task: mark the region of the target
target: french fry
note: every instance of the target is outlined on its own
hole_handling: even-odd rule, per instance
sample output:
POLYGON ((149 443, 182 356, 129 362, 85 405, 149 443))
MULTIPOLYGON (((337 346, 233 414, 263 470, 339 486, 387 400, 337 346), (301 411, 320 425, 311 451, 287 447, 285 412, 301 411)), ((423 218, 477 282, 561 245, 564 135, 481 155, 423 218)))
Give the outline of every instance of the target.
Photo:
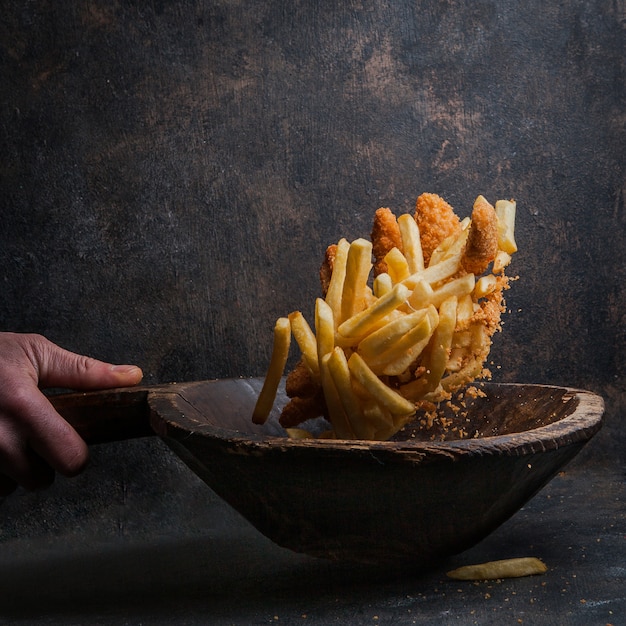
POLYGON ((373 293, 376 298, 380 298, 382 297, 393 289, 393 281, 388 273, 384 272, 376 276, 373 283, 373 293))
POLYGON ((431 298, 431 302, 434 306, 438 307, 446 300, 452 297, 459 298, 471 293, 474 289, 475 285, 475 278, 473 274, 467 274, 459 278, 450 281, 435 290, 431 298))
POLYGON ((521 577, 541 574, 545 573, 548 569, 544 562, 535 557, 522 557, 516 558, 492 561, 484 563, 464 566, 448 572, 447 576, 452 579, 457 580, 493 580, 506 578, 521 577))
POLYGON ((416 324, 385 351, 376 355, 372 355, 366 362, 375 373, 391 376, 396 376, 405 371, 420 354, 428 344, 434 329, 437 327, 438 319, 437 311, 432 306, 424 312, 424 316, 416 324))
POLYGON ((362 238, 356 240, 351 243, 348 251, 346 263, 346 274, 342 290, 341 309, 341 316, 337 321, 337 325, 363 310, 366 306, 367 292, 367 282, 372 266, 372 243, 362 238))
POLYGON ((457 296, 451 296, 442 303, 439 309, 439 322, 432 338, 427 361, 424 365, 427 370, 426 377, 429 392, 436 389, 445 371, 450 351, 456 320, 457 296))
POLYGON ((426 308, 413 313, 399 317, 391 321, 384 326, 373 332, 360 342, 358 346, 358 351, 367 362, 384 353, 397 343, 401 338, 425 318, 427 313, 426 308))
POLYGON ((370 439, 374 433, 374 429, 363 418, 362 408, 358 398, 353 389, 350 371, 344 351, 339 347, 335 347, 328 359, 328 368, 348 422, 352 431, 358 439, 370 439))
POLYGON ((355 434, 352 429, 338 390, 329 369, 329 362, 332 352, 322 355, 320 362, 320 378, 328 410, 330 421, 337 439, 355 439, 355 434))
POLYGON ((342 295, 346 273, 347 258, 350 245, 346 239, 342 238, 338 242, 331 276, 325 299, 333 313, 336 325, 338 324, 341 317, 342 299, 342 295))
POLYGON ((497 282, 496 278, 493 274, 489 274, 481 277, 476 282, 474 288, 474 295, 477 299, 484 297, 489 294, 493 292, 497 287, 497 282))
POLYGON ((516 202, 512 200, 498 200, 495 205, 495 211, 498 221, 498 247, 509 255, 514 253, 518 250, 514 235, 516 211, 516 202))
POLYGON ((427 268, 409 276, 402 282, 412 290, 420 281, 424 281, 432 285, 438 283, 447 279, 457 273, 460 265, 461 253, 459 253, 444 259, 439 263, 432 265, 427 268))
POLYGON ((414 218, 409 214, 402 214, 397 220, 401 236, 404 255, 407 261, 409 272, 412 274, 424 270, 424 261, 419 228, 414 218))
POLYGON ((411 415, 415 413, 415 408, 414 404, 386 385, 376 376, 361 357, 357 353, 353 353, 348 360, 349 369, 352 374, 363 387, 365 387, 372 396, 393 415, 411 415))
POLYGON ((316 300, 315 315, 316 341, 317 346, 318 364, 324 356, 332 352, 335 344, 334 339, 334 318, 332 310, 325 300, 319 298, 316 300))
POLYGON ((254 424, 263 424, 267 421, 274 403, 279 385, 285 368, 289 352, 291 337, 291 326, 288 318, 282 317, 275 322, 274 332, 273 349, 269 367, 260 393, 258 397, 253 411, 252 420, 254 424))
POLYGON ((346 320, 338 327, 338 334, 345 338, 355 338, 364 336, 374 328, 378 326, 383 318, 404 303, 410 294, 409 289, 400 282, 389 292, 377 300, 370 306, 346 320))
POLYGON ((407 302, 410 307, 415 310, 419 310, 427 307, 432 302, 432 298, 434 291, 430 285, 426 280, 419 280, 413 288, 407 302))
POLYGON ((404 255, 397 247, 394 247, 385 255, 384 260, 387 266, 387 272, 391 278, 393 284, 396 284, 409 277, 410 274, 408 262, 404 255))
POLYGON ((310 326, 300 311, 296 311, 289 314, 288 318, 290 322, 292 334, 298 345, 307 366, 311 372, 314 378, 319 379, 319 368, 316 337, 310 326))

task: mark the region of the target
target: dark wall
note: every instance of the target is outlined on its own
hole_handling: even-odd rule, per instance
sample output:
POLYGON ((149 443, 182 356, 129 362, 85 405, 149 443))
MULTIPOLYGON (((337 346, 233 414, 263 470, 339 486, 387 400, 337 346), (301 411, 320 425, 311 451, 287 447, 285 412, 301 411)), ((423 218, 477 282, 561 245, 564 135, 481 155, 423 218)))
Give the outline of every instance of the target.
POLYGON ((121 1, 5 2, 0 19, 0 139, 1 145, 0 328, 41 332, 68 348, 118 362, 138 362, 151 382, 262 374, 268 360, 273 319, 298 307, 309 315, 318 289, 317 271, 325 246, 341 237, 368 236, 374 209, 388 205, 399 213, 412 209, 417 194, 428 190, 443 195, 465 216, 477 195, 518 200, 518 252, 513 267, 520 277, 508 295, 510 314, 493 350, 495 379, 576 385, 602 392, 609 402, 609 428, 617 435, 626 384, 626 268, 624 57, 626 13, 619 2, 417 1, 139 2, 121 1))

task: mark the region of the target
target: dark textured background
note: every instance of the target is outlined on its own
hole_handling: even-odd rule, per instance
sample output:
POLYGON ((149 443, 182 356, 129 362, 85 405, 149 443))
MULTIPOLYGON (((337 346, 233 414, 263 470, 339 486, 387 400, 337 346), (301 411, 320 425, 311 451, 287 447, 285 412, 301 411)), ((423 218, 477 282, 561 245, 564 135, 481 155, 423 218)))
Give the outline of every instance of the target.
MULTIPOLYGON (((317 271, 325 246, 341 237, 368 236, 374 210, 380 206, 409 212, 421 191, 440 193, 466 216, 476 195, 518 200, 517 237, 520 250, 511 267, 520 277, 509 293, 505 332, 497 336, 493 354, 495 380, 565 384, 596 390, 607 399, 607 426, 594 442, 591 458, 626 460, 623 413, 626 403, 626 350, 625 73, 625 3, 601 0, 560 2, 495 0, 357 1, 75 1, 7 1, 0 14, 0 286, 0 329, 39 332, 70 349, 118 362, 135 362, 143 367, 147 383, 264 374, 275 317, 301 307, 309 317, 318 288, 317 271)), ((160 532, 167 522, 154 520, 159 494, 146 487, 158 476, 174 510, 186 510, 188 477, 155 442, 138 442, 97 452, 87 476, 74 483, 61 482, 46 494, 22 494, 4 503, 3 538, 61 533, 71 524, 81 524, 96 536, 133 533, 132 506, 160 532)))

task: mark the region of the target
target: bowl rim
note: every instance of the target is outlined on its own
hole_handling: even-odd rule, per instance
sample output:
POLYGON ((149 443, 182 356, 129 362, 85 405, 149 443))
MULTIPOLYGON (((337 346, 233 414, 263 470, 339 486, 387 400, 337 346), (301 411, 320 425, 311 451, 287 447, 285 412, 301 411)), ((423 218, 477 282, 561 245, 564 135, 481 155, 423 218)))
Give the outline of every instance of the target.
MULTIPOLYGON (((246 448, 262 451, 281 450, 322 450, 340 452, 376 451, 385 452, 444 455, 490 454, 501 453, 517 455, 549 450, 589 440, 602 426, 605 408, 604 400, 598 393, 574 387, 531 383, 502 383, 485 381, 484 384, 495 388, 534 387, 562 392, 562 401, 579 400, 572 413, 557 421, 525 431, 481 437, 471 437, 442 441, 405 440, 399 441, 375 441, 355 439, 296 439, 283 436, 252 432, 244 433, 240 430, 224 428, 208 422, 196 411, 198 418, 194 419, 194 412, 187 403, 184 414, 179 410, 175 420, 169 420, 164 415, 168 409, 174 413, 178 402, 186 400, 178 394, 152 397, 151 401, 160 405, 157 411, 168 425, 166 436, 171 435, 171 428, 183 431, 187 437, 191 434, 224 442, 239 449, 246 448)), ((222 379, 242 382, 246 379, 222 379)))

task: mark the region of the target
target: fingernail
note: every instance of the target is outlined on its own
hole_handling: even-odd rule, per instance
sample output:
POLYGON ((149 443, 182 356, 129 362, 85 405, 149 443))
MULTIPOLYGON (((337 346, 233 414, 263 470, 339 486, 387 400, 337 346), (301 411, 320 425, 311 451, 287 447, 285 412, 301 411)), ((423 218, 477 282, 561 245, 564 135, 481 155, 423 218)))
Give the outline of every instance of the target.
POLYGON ((113 365, 111 370, 116 373, 134 377, 140 379, 143 375, 142 370, 138 367, 134 365, 113 365))

